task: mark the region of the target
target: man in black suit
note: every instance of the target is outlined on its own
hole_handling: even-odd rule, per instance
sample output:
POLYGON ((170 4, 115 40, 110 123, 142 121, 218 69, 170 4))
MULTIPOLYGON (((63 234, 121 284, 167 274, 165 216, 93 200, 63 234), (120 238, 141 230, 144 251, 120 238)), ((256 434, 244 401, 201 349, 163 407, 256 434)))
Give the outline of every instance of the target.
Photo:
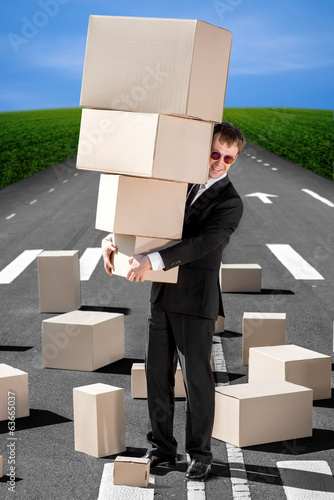
MULTIPOLYGON (((179 265, 178 284, 153 283, 151 293, 151 312, 146 350, 146 368, 149 412, 151 429, 147 436, 151 448, 145 456, 151 460, 151 467, 164 463, 175 464, 177 454, 177 443, 173 435, 174 397, 174 376, 179 358, 185 384, 187 400, 186 450, 192 461, 186 473, 186 480, 205 480, 212 462, 211 439, 214 415, 215 387, 210 361, 215 323, 218 315, 224 316, 224 312, 219 284, 219 273, 223 250, 227 245, 242 216, 243 207, 241 199, 226 173, 246 144, 242 132, 231 124, 224 122, 214 127, 208 182, 203 186, 189 185, 182 237, 180 242, 157 253, 146 255, 134 255, 130 260, 130 267, 127 277, 129 281, 144 281, 148 270, 169 269, 179 265)), ((115 250, 111 241, 102 244, 106 272, 111 273, 110 253, 115 250)))

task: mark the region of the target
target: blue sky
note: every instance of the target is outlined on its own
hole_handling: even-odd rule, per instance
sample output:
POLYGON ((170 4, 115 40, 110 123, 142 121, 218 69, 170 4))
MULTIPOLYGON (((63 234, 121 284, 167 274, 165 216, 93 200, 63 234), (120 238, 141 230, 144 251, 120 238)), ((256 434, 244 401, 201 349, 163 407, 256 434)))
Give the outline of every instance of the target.
POLYGON ((0 9, 0 59, 1 69, 0 92, 0 111, 68 107, 78 107, 79 103, 88 19, 90 14, 195 19, 205 21, 232 31, 233 39, 225 106, 232 107, 287 107, 333 109, 334 79, 334 0, 164 0, 123 0, 119 2, 112 0, 11 0, 11 2, 2 2, 0 9))

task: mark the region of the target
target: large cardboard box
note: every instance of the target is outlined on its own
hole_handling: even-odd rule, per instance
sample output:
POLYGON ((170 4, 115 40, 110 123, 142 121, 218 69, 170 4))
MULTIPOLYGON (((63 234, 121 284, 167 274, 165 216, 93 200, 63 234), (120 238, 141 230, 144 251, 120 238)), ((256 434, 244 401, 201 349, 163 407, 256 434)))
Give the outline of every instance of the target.
POLYGON ((187 188, 188 184, 176 182, 108 174, 101 174, 100 179, 95 228, 113 233, 142 236, 152 238, 161 238, 173 240, 181 239, 183 225, 187 188))
POLYGON ((40 307, 40 312, 47 313, 57 313, 68 312, 78 308, 81 304, 80 282, 79 251, 44 251, 37 257, 40 307))
POLYGON ((260 265, 256 264, 222 264, 220 272, 220 281, 221 291, 226 293, 231 292, 243 293, 244 292, 257 292, 261 291, 262 269, 260 265))
POLYGON ((17 418, 29 416, 30 413, 29 408, 29 396, 28 373, 1 362, 0 367, 0 421, 7 420, 11 421, 15 423, 15 419, 17 418))
POLYGON ((43 366, 49 368, 92 371, 116 361, 124 357, 124 314, 93 311, 73 311, 68 313, 44 320, 42 324, 42 344, 43 366))
POLYGON ((278 346, 272 346, 252 348, 249 351, 249 382, 257 382, 275 380, 284 380, 313 389, 313 399, 315 400, 331 398, 331 357, 296 345, 280 345, 278 346))
MULTIPOLYGON (((113 241, 118 250, 112 254, 113 259, 112 259, 115 270, 113 274, 126 277, 129 269, 129 258, 135 254, 141 254, 146 255, 153 252, 159 251, 177 242, 174 240, 168 240, 156 238, 147 238, 138 236, 114 234, 113 237, 113 241)), ((177 283, 178 273, 178 266, 167 271, 162 270, 154 271, 149 271, 145 279, 146 281, 170 283, 177 283)))
POLYGON ((232 34, 227 30, 196 20, 101 16, 90 16, 84 65, 80 103, 82 107, 180 115, 219 123, 222 119, 229 63, 232 34))
POLYGON ((83 109, 82 114, 76 167, 80 169, 150 178, 199 184, 205 184, 208 178, 208 170, 212 139, 213 125, 207 122, 165 115, 149 113, 139 113, 92 109, 83 109))
POLYGON ((75 451, 82 452, 95 457, 103 457, 124 452, 126 450, 125 437, 124 390, 120 388, 101 383, 78 387, 73 389, 75 451))
POLYGON ((240 384, 216 388, 215 409, 215 416, 212 437, 224 441, 238 447, 250 446, 279 441, 312 436, 312 405, 313 399, 312 390, 289 382, 281 381, 273 381, 258 383, 240 384))
POLYGON ((285 344, 286 340, 286 313, 245 312, 243 315, 242 324, 242 351, 243 365, 248 365, 249 349, 252 347, 279 345, 285 344))
MULTIPOLYGON (((131 371, 131 392, 132 398, 145 399, 147 398, 147 389, 145 367, 145 363, 133 363, 131 371)), ((182 372, 180 365, 178 365, 175 376, 175 397, 180 398, 185 398, 186 396, 182 372)))
POLYGON ((129 457, 117 456, 114 462, 114 485, 121 485, 141 487, 147 487, 149 482, 150 463, 149 459, 133 457, 129 457))

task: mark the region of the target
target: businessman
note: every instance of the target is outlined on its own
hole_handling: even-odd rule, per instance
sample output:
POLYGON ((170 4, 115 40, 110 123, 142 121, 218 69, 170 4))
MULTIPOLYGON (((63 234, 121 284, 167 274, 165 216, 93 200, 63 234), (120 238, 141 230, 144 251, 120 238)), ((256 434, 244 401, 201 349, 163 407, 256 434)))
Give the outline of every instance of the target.
MULTIPOLYGON (((183 374, 187 399, 186 452, 190 455, 191 463, 186 473, 186 480, 205 480, 210 469, 212 460, 211 439, 214 416, 215 388, 210 361, 215 322, 219 315, 224 316, 223 306, 219 284, 219 273, 223 251, 241 219, 243 208, 241 199, 228 177, 227 173, 246 143, 242 132, 230 123, 215 124, 209 167, 209 179, 205 185, 189 185, 181 241, 164 250, 147 255, 133 255, 129 262, 130 266, 127 279, 132 282, 144 281, 148 271, 162 269, 168 270, 179 265, 178 284, 153 283, 151 291, 151 305, 145 361, 147 379, 148 405, 151 428, 147 436, 150 446, 145 457, 149 458, 152 468, 160 464, 176 464, 177 444, 173 434, 174 400, 174 378, 178 358, 183 374)), ((115 248, 110 234, 102 243, 105 271, 111 275, 113 270, 110 257, 115 248)))

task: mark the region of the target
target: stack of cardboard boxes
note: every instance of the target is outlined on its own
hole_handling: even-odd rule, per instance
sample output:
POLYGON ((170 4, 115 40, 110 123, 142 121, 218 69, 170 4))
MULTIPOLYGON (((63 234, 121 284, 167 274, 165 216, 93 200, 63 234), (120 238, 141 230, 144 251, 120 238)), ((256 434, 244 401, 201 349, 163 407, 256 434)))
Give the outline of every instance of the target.
MULTIPOLYGON (((129 257, 135 253, 149 253, 174 243, 181 238, 188 183, 204 184, 207 180, 213 128, 213 124, 221 122, 222 118, 232 36, 230 32, 203 22, 192 20, 91 16, 89 22, 80 104, 83 108, 76 168, 101 172, 95 228, 114 233, 114 242, 119 251, 114 257, 115 273, 126 277, 129 257)), ((146 278, 153 281, 177 283, 177 268, 166 272, 152 273, 146 278)))

